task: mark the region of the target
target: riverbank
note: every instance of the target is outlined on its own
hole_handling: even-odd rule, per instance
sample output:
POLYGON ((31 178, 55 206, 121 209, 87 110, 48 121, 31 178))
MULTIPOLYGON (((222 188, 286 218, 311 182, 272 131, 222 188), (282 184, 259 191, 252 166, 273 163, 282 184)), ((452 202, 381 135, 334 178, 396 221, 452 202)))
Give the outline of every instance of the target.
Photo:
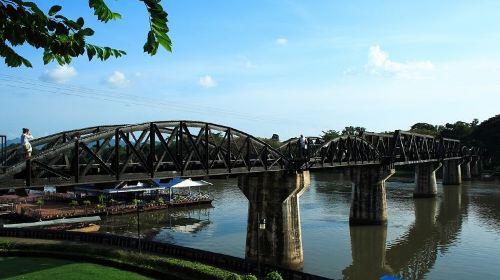
POLYGON ((0 268, 2 279, 10 280, 11 279, 23 279, 38 280, 49 279, 53 280, 84 279, 96 279, 119 280, 123 279, 138 280, 146 280, 153 279, 133 272, 120 270, 112 267, 104 266, 87 262, 80 262, 63 259, 24 257, 19 257, 11 256, 9 257, 0 257, 0 268))
POLYGON ((140 274, 148 277, 166 279, 172 278, 177 279, 224 279, 233 274, 232 272, 212 266, 190 261, 174 258, 145 253, 138 254, 137 252, 120 249, 115 247, 96 244, 88 245, 90 244, 68 241, 30 239, 22 238, 0 237, 0 256, 5 257, 9 256, 26 257, 44 257, 91 263, 115 268, 140 274))
MULTIPOLYGON (((35 204, 25 203, 27 204, 15 204, 14 207, 13 214, 17 215, 19 220, 48 220, 62 218, 68 218, 81 217, 91 215, 118 215, 137 212, 137 205, 131 204, 127 204, 107 206, 97 204, 86 206, 79 206, 67 207, 68 203, 54 202, 49 201, 41 207, 35 204)), ((211 199, 204 200, 188 201, 181 203, 174 203, 170 204, 162 203, 147 203, 141 207, 140 211, 153 211, 176 207, 188 206, 204 204, 211 204, 211 199)))
POLYGON ((151 274, 156 278, 164 278, 172 273, 180 274, 173 279, 224 279, 229 276, 237 276, 230 273, 237 272, 241 274, 266 274, 275 271, 282 275, 284 279, 325 280, 326 278, 315 275, 261 263, 260 266, 256 263, 248 260, 214 252, 147 240, 109 234, 33 229, 22 229, 0 228, 0 236, 8 240, 0 248, 6 250, 11 254, 15 252, 32 256, 63 258, 67 259, 73 257, 80 261, 100 261, 105 265, 123 267, 122 269, 136 271, 145 275, 151 274), (24 240, 20 243, 16 241, 19 240, 24 240))

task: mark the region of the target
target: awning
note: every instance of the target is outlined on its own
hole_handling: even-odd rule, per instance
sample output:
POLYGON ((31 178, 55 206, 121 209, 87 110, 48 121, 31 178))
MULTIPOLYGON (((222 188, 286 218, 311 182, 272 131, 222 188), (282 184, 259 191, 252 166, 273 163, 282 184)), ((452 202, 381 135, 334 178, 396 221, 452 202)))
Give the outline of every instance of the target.
POLYGON ((170 182, 166 183, 157 183, 161 186, 167 188, 181 188, 194 187, 209 186, 213 184, 204 180, 194 181, 190 179, 182 179, 179 177, 174 177, 170 182))

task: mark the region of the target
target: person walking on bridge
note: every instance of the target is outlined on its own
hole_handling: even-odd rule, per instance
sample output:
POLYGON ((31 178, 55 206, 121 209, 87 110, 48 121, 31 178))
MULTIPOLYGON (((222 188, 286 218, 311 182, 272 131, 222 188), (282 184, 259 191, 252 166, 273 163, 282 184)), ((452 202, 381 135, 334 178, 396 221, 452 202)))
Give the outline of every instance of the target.
POLYGON ((307 143, 307 141, 301 133, 298 143, 299 145, 299 152, 300 158, 304 158, 306 153, 307 143))
POLYGON ((21 143, 20 143, 24 151, 25 157, 25 159, 31 159, 32 147, 29 141, 33 139, 33 137, 30 132, 31 131, 27 128, 23 128, 22 131, 21 139, 21 143))

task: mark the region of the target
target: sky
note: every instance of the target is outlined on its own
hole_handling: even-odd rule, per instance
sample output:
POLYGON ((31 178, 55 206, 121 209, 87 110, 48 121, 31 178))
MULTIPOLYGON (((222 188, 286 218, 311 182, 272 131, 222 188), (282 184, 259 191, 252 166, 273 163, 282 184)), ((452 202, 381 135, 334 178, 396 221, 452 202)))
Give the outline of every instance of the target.
POLYGON ((169 15, 169 35, 173 42, 173 53, 160 49, 156 56, 150 56, 142 50, 149 26, 146 9, 141 1, 105 1, 113 10, 122 14, 122 19, 104 24, 98 21, 88 7, 88 1, 61 1, 36 1, 46 12, 52 3, 63 5, 62 13, 71 18, 85 17, 85 24, 97 32, 87 42, 125 50, 127 56, 102 62, 97 60, 89 62, 86 56, 74 59, 71 65, 61 67, 54 62, 43 66, 42 51, 27 46, 17 47, 17 52, 33 62, 33 68, 10 68, 0 62, 0 133, 12 138, 20 136, 22 127, 29 127, 35 137, 72 129, 105 124, 138 123, 161 120, 199 120, 230 126, 259 137, 270 137, 274 132, 284 139, 301 134, 317 136, 327 129, 341 130, 346 126, 363 126, 369 131, 392 131, 396 129, 407 129, 416 122, 443 124, 460 120, 469 122, 476 118, 482 121, 500 113, 500 1, 303 1, 283 0, 229 1, 173 0, 161 2, 169 15))

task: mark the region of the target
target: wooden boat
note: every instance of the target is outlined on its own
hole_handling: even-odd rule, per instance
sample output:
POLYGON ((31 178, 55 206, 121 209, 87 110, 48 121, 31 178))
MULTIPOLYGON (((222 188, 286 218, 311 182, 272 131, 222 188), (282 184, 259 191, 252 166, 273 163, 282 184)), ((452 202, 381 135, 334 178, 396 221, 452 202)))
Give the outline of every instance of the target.
POLYGON ((31 227, 54 226, 67 224, 82 223, 83 223, 99 221, 101 220, 100 216, 91 216, 87 217, 71 218, 66 218, 44 221, 32 222, 28 223, 6 224, 3 225, 4 228, 22 228, 31 227))
POLYGON ((84 226, 80 228, 72 229, 66 231, 81 232, 87 233, 91 232, 95 232, 99 231, 100 227, 100 225, 93 224, 89 224, 86 226, 84 226))

